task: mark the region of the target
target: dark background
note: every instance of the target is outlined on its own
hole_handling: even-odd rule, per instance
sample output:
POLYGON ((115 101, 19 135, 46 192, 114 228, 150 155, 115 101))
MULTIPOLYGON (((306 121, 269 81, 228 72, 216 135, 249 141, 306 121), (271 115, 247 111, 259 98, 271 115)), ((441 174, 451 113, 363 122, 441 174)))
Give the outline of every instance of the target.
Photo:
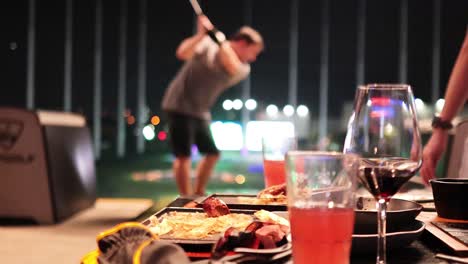
MULTIPOLYGON (((244 23, 244 1, 252 1, 252 26, 261 32, 266 42, 266 49, 252 68, 252 97, 262 105, 273 103, 283 107, 288 101, 288 82, 290 1, 268 0, 200 0, 205 12, 216 26, 228 35, 244 23)), ((174 55, 178 43, 193 32, 193 12, 187 0, 160 1, 148 1, 147 101, 152 113, 159 113, 160 101, 166 87, 180 65, 174 55)), ((41 109, 63 110, 64 43, 65 35, 65 0, 36 0, 36 88, 35 107, 41 109)), ((356 83, 356 30, 357 0, 331 0, 330 5, 330 29, 329 114, 333 117, 339 117, 344 102, 353 100, 356 83)), ((25 107, 28 0, 14 0, 1 3, 2 31, 0 54, 2 69, 0 105, 25 107)), ((398 82, 399 26, 400 1, 367 1, 365 82, 398 82)), ((73 1, 73 40, 72 107, 74 111, 83 113, 90 119, 92 114, 95 1, 90 0, 73 1)), ((318 115, 320 48, 321 1, 301 0, 299 4, 299 44, 298 103, 308 105, 313 118, 318 115)), ((431 85, 433 14, 433 1, 421 0, 409 0, 408 5, 409 22, 408 45, 408 81, 414 88, 415 95, 428 103, 431 99, 431 85)), ((103 112, 114 113, 117 101, 120 1, 103 0, 103 112)), ((463 39, 468 21, 468 1, 464 0, 441 1, 441 68, 440 92, 442 96, 460 45, 463 39)), ((128 0, 127 90, 127 105, 132 111, 136 110, 138 15, 139 0, 128 0)), ((227 99, 241 98, 241 87, 228 90, 219 100, 227 99)), ((221 103, 217 103, 214 111, 221 109, 221 103)))

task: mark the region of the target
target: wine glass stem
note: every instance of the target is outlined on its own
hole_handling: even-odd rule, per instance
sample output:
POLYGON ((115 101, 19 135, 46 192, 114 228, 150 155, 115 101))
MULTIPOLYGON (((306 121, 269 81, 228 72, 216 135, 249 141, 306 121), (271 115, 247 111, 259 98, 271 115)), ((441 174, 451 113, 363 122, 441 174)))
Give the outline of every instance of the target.
POLYGON ((377 201, 378 217, 378 235, 377 256, 376 263, 381 264, 385 264, 386 262, 386 213, 387 203, 385 199, 380 199, 377 201))

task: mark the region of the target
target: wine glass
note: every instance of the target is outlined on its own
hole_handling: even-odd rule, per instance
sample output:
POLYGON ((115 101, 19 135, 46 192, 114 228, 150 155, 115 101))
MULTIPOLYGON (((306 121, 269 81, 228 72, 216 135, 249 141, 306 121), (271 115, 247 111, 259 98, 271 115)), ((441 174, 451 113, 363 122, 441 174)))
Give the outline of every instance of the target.
POLYGON ((359 86, 357 90, 354 105, 354 111, 349 121, 344 147, 344 153, 355 153, 361 156, 360 160, 358 178, 363 185, 374 197, 376 201, 378 216, 378 239, 376 263, 386 263, 386 206, 391 197, 396 194, 401 186, 417 173, 422 163, 422 149, 421 140, 415 108, 414 97, 410 86, 405 84, 370 84, 363 86, 359 86))

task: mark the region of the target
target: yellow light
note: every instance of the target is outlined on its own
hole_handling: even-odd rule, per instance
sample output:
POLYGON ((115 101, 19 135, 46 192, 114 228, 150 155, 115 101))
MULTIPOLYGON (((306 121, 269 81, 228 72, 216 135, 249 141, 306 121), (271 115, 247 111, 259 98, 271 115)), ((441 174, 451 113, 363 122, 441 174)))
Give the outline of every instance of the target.
POLYGON ((159 116, 155 115, 151 118, 151 124, 153 124, 155 126, 159 124, 160 123, 160 119, 159 116))
POLYGON ((238 174, 235 178, 235 182, 238 184, 244 184, 245 182, 245 176, 239 174, 239 176, 238 174))
POLYGON ((384 130, 384 135, 388 137, 392 136, 394 133, 395 132, 393 127, 392 124, 388 123, 389 124, 385 125, 384 130))

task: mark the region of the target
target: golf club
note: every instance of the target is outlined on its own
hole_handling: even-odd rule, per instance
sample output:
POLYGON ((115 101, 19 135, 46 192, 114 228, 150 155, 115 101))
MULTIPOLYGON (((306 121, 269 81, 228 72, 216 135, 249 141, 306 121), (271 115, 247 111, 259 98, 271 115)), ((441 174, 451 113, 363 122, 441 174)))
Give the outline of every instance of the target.
MULTIPOLYGON (((214 41, 219 45, 224 41, 226 40, 226 39, 225 35, 214 27, 213 29, 209 29, 208 32, 207 32, 210 37, 214 41)), ((193 9, 197 16, 204 15, 202 10, 198 2, 198 0, 189 0, 193 9)))
POLYGON ((198 2, 198 0, 189 0, 193 9, 197 16, 203 15, 203 12, 198 2))

